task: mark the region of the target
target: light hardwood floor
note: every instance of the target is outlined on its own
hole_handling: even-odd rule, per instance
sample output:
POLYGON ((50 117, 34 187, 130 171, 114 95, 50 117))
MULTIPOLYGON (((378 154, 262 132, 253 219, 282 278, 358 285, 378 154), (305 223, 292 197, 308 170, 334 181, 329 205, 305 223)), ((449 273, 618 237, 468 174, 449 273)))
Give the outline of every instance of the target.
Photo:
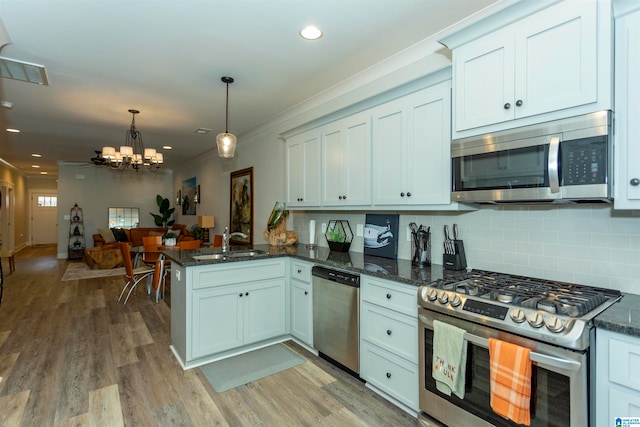
POLYGON ((289 346, 306 358, 307 362, 296 367, 223 393, 216 393, 198 369, 183 371, 170 351, 170 307, 163 301, 156 305, 144 292, 138 292, 124 307, 115 301, 123 283, 121 278, 106 278, 60 282, 69 261, 56 259, 54 245, 24 249, 16 255, 16 271, 5 278, 4 296, 0 309, 0 426, 226 426, 262 425, 267 426, 303 425, 336 426, 416 426, 417 421, 369 390, 360 382, 290 342, 289 346))

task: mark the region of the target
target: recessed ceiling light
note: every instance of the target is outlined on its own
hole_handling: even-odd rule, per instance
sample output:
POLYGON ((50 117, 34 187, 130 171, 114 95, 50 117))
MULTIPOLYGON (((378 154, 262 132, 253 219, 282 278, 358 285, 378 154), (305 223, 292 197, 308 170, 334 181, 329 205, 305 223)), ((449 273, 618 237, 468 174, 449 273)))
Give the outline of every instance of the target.
POLYGON ((37 158, 41 158, 42 156, 41 154, 33 153, 32 152, 31 156, 37 158))
POLYGON ((14 133, 19 133, 20 131, 19 129, 9 128, 7 128, 6 131, 14 133))
POLYGON ((0 106, 7 109, 12 109, 13 107, 13 103, 9 101, 0 101, 0 106))
POLYGON ((40 168, 40 166, 38 165, 32 165, 32 168, 40 168))
POLYGON ((211 130, 211 129, 201 127, 201 128, 196 129, 194 132, 198 134, 207 134, 212 131, 211 130))
POLYGON ((172 150, 172 146, 164 145, 162 148, 166 150, 172 150))
POLYGON ((322 31, 317 27, 312 25, 309 25, 300 30, 299 35, 305 39, 310 40, 315 40, 321 38, 323 35, 322 31))
POLYGON ((41 171, 40 174, 42 175, 46 175, 49 173, 45 171, 41 171))

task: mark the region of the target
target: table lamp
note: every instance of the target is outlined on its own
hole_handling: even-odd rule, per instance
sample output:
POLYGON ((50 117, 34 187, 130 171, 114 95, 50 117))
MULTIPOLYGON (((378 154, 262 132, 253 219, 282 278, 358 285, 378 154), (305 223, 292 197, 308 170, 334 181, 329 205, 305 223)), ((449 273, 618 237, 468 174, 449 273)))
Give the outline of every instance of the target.
POLYGON ((203 234, 202 238, 204 243, 209 243, 209 229, 216 227, 215 226, 215 220, 213 215, 198 215, 198 227, 203 230, 203 234))

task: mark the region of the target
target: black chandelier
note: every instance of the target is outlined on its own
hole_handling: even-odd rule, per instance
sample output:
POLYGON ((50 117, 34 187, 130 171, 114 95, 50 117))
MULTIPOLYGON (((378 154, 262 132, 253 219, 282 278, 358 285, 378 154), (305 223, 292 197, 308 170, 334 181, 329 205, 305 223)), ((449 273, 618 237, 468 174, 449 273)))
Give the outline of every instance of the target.
POLYGON ((163 154, 152 148, 144 148, 141 132, 136 129, 135 124, 135 115, 141 112, 132 108, 128 110, 132 115, 132 120, 130 128, 126 132, 125 141, 125 145, 120 146, 120 150, 116 151, 114 147, 106 146, 102 148, 101 156, 110 167, 121 171, 130 167, 135 170, 143 168, 153 171, 157 171, 163 163, 163 154))

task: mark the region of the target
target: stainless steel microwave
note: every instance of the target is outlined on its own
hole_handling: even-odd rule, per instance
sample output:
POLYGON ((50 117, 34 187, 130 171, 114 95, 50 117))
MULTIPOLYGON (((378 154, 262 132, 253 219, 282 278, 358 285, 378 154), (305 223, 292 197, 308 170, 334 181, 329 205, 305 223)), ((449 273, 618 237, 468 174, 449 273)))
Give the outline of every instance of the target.
POLYGON ((577 202, 612 202, 613 145, 612 140, 612 111, 603 111, 479 136, 452 141, 452 201, 467 203, 577 202))

